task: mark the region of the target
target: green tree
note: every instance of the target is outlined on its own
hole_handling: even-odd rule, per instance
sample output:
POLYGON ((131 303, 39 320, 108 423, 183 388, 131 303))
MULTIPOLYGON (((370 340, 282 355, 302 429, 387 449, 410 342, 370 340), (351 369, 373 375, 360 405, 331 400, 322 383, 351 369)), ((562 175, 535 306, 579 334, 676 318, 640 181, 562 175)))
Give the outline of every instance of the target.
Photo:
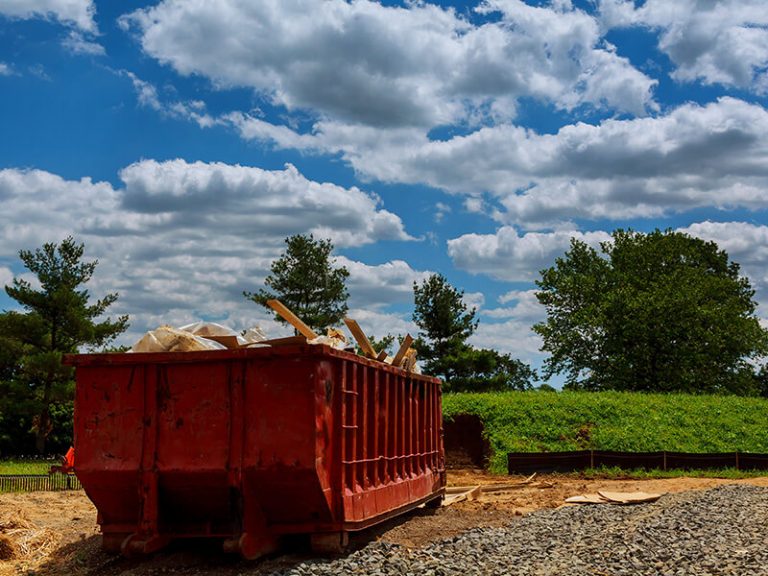
MULTIPOLYGON (((59 244, 47 243, 34 251, 21 250, 19 256, 25 267, 37 277, 40 287, 36 288, 26 280, 17 277, 5 289, 7 294, 21 306, 23 312, 4 312, 0 317, 0 340, 17 354, 15 362, 6 358, 2 376, 3 386, 7 388, 5 398, 16 398, 15 407, 23 405, 33 414, 31 423, 35 433, 35 446, 39 453, 45 452, 46 440, 53 431, 54 420, 51 416, 70 411, 73 394, 72 369, 61 365, 62 354, 77 352, 82 346, 93 350, 107 345, 128 328, 128 316, 122 316, 113 321, 109 318, 97 321, 117 299, 117 294, 110 294, 92 303, 88 291, 82 287, 91 279, 98 261, 83 262, 84 245, 76 243, 71 236, 59 244)), ((8 405, 3 413, 8 414, 8 405)))
POLYGON ((531 367, 520 360, 512 358, 510 354, 503 354, 495 350, 485 349, 477 349, 465 344, 456 357, 449 357, 449 361, 453 364, 454 370, 450 382, 450 391, 454 392, 463 391, 494 391, 527 390, 532 387, 532 382, 538 379, 536 372, 531 367))
POLYGON ((545 376, 566 373, 566 386, 574 389, 597 390, 671 391, 750 394, 755 393, 756 381, 750 361, 766 353, 768 337, 755 315, 754 293, 748 280, 739 274, 739 267, 715 244, 677 232, 657 230, 647 234, 617 229, 609 242, 601 243, 600 252, 577 240, 572 240, 570 249, 549 268, 542 271, 536 298, 546 307, 547 320, 534 326, 534 330, 543 337, 543 350, 551 355, 545 362, 545 376))
POLYGON ((474 332, 478 324, 476 317, 476 308, 469 309, 463 299, 464 291, 455 289, 442 274, 433 274, 420 284, 414 281, 414 306, 413 319, 420 331, 414 345, 420 358, 424 361, 424 368, 427 373, 440 377, 448 383, 456 373, 456 360, 467 347, 466 341, 474 332))
POLYGON ((763 365, 757 370, 755 374, 754 385, 755 395, 763 397, 768 399, 768 365, 763 365))
MULTIPOLYGON (((254 293, 243 291, 245 297, 266 307, 267 300, 278 299, 289 308, 303 321, 315 330, 322 330, 340 323, 348 311, 347 303, 348 293, 345 282, 350 273, 344 266, 336 267, 331 255, 334 247, 330 240, 317 240, 311 235, 295 235, 285 239, 286 251, 271 264, 271 273, 265 280, 266 289, 261 289, 254 293)), ((275 316, 278 321, 286 323, 281 317, 275 316)))
POLYGON ((424 372, 441 377, 444 381, 446 391, 523 390, 530 388, 532 381, 537 379, 536 373, 526 364, 508 355, 492 350, 475 348, 466 342, 478 326, 477 312, 474 307, 470 309, 463 300, 464 292, 455 288, 441 274, 434 274, 421 283, 413 283, 415 307, 412 319, 421 330, 414 344, 420 357, 424 362, 424 372))

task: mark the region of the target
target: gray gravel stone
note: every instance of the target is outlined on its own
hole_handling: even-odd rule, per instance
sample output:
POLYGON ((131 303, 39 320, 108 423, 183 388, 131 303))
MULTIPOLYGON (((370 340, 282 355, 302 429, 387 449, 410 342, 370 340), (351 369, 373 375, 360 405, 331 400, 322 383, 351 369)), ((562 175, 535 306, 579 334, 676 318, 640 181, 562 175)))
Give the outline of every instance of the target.
POLYGON ((373 543, 342 558, 333 560, 315 559, 301 563, 274 576, 335 575, 395 575, 470 576, 474 575, 565 576, 627 575, 768 576, 768 489, 744 485, 731 485, 713 489, 665 496, 655 503, 632 506, 601 505, 570 507, 533 513, 513 521, 505 528, 478 528, 419 549, 411 549, 387 543, 373 543))

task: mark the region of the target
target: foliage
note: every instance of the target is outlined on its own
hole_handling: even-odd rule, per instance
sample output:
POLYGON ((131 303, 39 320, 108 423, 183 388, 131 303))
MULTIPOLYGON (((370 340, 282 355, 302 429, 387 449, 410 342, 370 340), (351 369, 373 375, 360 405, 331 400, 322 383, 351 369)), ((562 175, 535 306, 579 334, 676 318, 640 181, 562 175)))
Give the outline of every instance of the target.
POLYGON ((760 326, 755 314, 754 292, 747 279, 739 276, 739 269, 717 245, 677 232, 657 231, 647 234, 618 230, 613 233, 612 241, 601 244, 601 253, 578 240, 572 240, 570 250, 551 267, 542 271, 537 296, 547 310, 547 321, 534 326, 534 330, 543 337, 543 349, 551 355, 545 362, 545 378, 557 373, 566 373, 566 388, 589 390, 666 391, 757 394, 756 381, 749 361, 768 351, 768 334, 760 326))
POLYGON ((464 291, 455 289, 442 274, 434 274, 419 284, 414 281, 414 305, 413 319, 420 330, 417 346, 419 357, 425 360, 427 371, 433 374, 443 376, 448 380, 451 372, 451 366, 445 363, 443 359, 461 350, 467 340, 474 332, 477 326, 476 311, 474 307, 470 310, 463 300, 464 291))
POLYGON ((754 376, 754 385, 756 392, 756 394, 765 398, 768 398, 768 365, 764 365, 758 369, 754 376))
POLYGON ((535 388, 537 391, 544 392, 552 392, 556 393, 557 389, 550 385, 546 383, 541 384, 535 388))
POLYGON ((469 309, 463 299, 464 291, 454 288, 442 274, 433 274, 420 284, 414 283, 414 307, 413 320, 421 330, 414 344, 419 356, 424 362, 424 372, 443 378, 445 391, 476 390, 523 390, 529 388, 532 380, 538 379, 535 373, 526 363, 494 350, 476 349, 467 343, 467 339, 473 334, 478 324, 476 308, 469 309))
POLYGON ((0 343, 5 352, 0 354, 0 412, 3 418, 0 440, 12 441, 14 450, 20 450, 28 440, 19 434, 35 431, 35 449, 43 454, 49 436, 57 443, 71 441, 71 403, 73 396, 72 369, 61 365, 62 354, 77 352, 82 345, 92 349, 107 345, 128 327, 128 316, 97 321, 117 299, 117 294, 110 294, 92 303, 89 293, 83 286, 91 279, 98 261, 83 262, 84 245, 76 243, 71 236, 59 244, 47 243, 34 251, 21 250, 19 255, 24 265, 38 280, 40 287, 36 288, 24 278, 16 278, 5 289, 8 295, 21 305, 23 312, 3 312, 0 316, 0 343))
POLYGON ((477 349, 465 345, 456 356, 446 356, 445 363, 453 366, 453 373, 446 390, 451 392, 464 391, 490 391, 525 390, 531 388, 531 382, 537 379, 535 371, 528 365, 517 359, 513 359, 509 354, 503 354, 495 350, 477 349))
POLYGON ((475 308, 469 309, 463 300, 464 292, 453 287, 442 274, 433 274, 420 284, 413 282, 414 306, 413 319, 420 331, 414 345, 420 358, 424 363, 424 371, 429 374, 441 377, 449 387, 453 379, 463 368, 459 365, 465 360, 470 360, 471 349, 465 342, 474 332, 478 323, 475 308))
MULTIPOLYGON (((347 313, 348 292, 345 283, 349 273, 345 266, 335 267, 335 260, 330 257, 334 247, 330 240, 315 240, 312 234, 307 235, 296 235, 286 238, 286 251, 271 264, 271 273, 265 280, 266 289, 259 289, 256 293, 244 291, 244 296, 266 307, 267 300, 278 299, 313 329, 322 331, 331 326, 338 325, 347 313)), ((276 321, 287 323, 282 318, 276 315, 276 321)))
POLYGON ((473 414, 481 418, 492 449, 491 470, 501 473, 506 470, 506 453, 513 452, 564 451, 586 449, 627 451, 727 452, 734 451, 768 453, 768 399, 731 396, 605 392, 588 393, 568 391, 544 394, 537 391, 524 392, 447 394, 443 396, 444 418, 450 419, 459 414, 473 414))

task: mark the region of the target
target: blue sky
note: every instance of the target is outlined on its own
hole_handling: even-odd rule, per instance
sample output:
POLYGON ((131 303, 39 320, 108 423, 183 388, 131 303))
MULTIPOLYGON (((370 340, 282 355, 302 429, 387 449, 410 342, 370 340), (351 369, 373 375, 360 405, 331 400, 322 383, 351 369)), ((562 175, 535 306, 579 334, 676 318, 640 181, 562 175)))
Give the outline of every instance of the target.
MULTIPOLYGON (((441 271, 480 310, 475 345, 502 349, 539 367, 543 358, 530 325, 544 317, 534 295, 534 280, 576 237, 596 245, 618 227, 638 229, 673 228, 720 243, 754 284, 761 318, 768 318, 768 10, 764 0, 652 0, 416 2, 232 0, 186 1, 0 0, 0 285, 21 274, 17 253, 73 234, 100 263, 90 287, 93 293, 120 292, 114 312, 132 316, 126 344, 160 323, 183 324, 203 318, 242 328, 258 323, 273 335, 283 334, 266 313, 242 297, 242 291, 258 289, 288 235, 307 232, 334 240, 339 261, 350 269, 351 314, 371 334, 416 332, 411 322, 412 283, 441 271)), ((0 308, 12 309, 15 304, 2 294, 0 308)))

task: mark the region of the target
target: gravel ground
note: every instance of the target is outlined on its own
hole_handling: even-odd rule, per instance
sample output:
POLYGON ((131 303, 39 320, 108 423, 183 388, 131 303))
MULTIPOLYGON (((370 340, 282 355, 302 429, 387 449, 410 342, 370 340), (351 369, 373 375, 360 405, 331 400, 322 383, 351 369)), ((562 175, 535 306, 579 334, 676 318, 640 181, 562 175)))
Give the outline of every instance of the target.
POLYGON ((699 492, 689 492, 665 496, 655 503, 632 506, 595 505, 567 507, 536 512, 518 519, 503 528, 478 528, 424 547, 413 549, 383 542, 373 543, 345 557, 334 560, 310 560, 273 574, 284 576, 363 574, 376 576, 410 574, 430 576, 451 575, 557 575, 561 576, 602 575, 698 575, 768 575, 768 488, 740 485, 732 485, 699 492))

